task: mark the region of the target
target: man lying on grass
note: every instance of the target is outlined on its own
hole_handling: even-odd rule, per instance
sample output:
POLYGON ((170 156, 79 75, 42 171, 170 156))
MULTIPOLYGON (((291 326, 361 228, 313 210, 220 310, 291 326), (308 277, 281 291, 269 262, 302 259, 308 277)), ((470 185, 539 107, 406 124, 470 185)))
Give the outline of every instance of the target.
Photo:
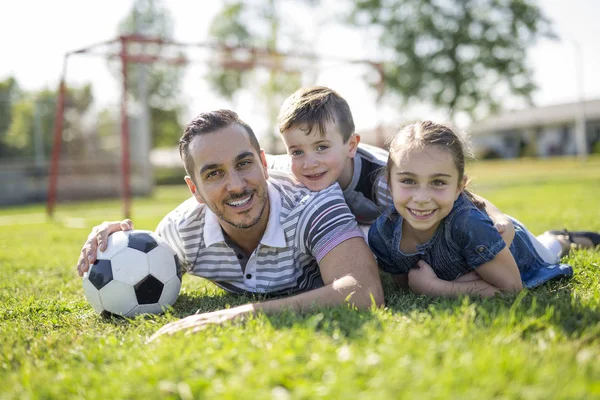
MULTIPOLYGON (((171 334, 181 330, 196 330, 207 324, 218 323, 258 311, 271 312, 286 309, 304 310, 315 304, 326 306, 342 304, 347 301, 361 309, 383 304, 383 293, 376 263, 337 184, 318 192, 311 192, 287 172, 267 173, 265 156, 251 128, 232 111, 220 110, 201 114, 188 124, 180 141, 180 153, 188 175, 184 178, 193 196, 163 218, 156 230, 174 249, 190 274, 208 279, 229 292, 287 295, 276 299, 203 314, 196 314, 164 326, 154 335, 171 334)), ((105 222, 93 228, 81 252, 77 267, 80 277, 95 260, 97 247, 105 251, 108 235, 116 231, 133 229, 133 221, 125 220, 121 222, 105 222)))

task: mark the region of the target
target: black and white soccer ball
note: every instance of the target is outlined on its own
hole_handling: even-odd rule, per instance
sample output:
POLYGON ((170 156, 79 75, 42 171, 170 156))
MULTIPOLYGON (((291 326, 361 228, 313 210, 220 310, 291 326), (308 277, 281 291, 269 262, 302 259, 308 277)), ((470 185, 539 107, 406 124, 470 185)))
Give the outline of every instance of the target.
POLYGON ((164 239, 150 231, 132 230, 115 232, 109 236, 106 251, 97 251, 97 258, 83 278, 83 290, 88 301, 97 312, 106 315, 114 314, 129 317, 144 313, 158 314, 164 312, 166 308, 174 304, 179 294, 181 286, 182 268, 177 256, 164 239))

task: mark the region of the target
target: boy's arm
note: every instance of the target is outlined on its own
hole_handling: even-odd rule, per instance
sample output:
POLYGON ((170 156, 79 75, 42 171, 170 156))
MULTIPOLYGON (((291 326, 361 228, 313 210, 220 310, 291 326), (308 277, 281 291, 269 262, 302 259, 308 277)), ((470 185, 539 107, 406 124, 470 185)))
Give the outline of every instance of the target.
POLYGON ((471 192, 471 195, 477 200, 485 204, 485 210, 488 215, 494 223, 494 225, 506 243, 507 247, 510 247, 515 235, 515 230, 511 220, 494 205, 486 199, 476 194, 471 192))

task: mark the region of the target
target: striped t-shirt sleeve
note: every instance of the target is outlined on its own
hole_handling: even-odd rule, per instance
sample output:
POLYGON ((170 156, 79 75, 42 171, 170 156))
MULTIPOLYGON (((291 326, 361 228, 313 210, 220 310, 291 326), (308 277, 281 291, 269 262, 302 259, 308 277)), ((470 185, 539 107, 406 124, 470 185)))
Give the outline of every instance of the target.
POLYGON ((344 241, 354 237, 364 237, 357 224, 355 219, 344 200, 342 193, 337 184, 316 194, 312 200, 306 207, 300 219, 298 225, 302 227, 300 237, 303 241, 302 246, 315 257, 318 263, 331 250, 344 241))
POLYGON ((161 237, 166 240, 169 245, 175 252, 186 269, 189 265, 189 261, 186 256, 186 253, 184 249, 183 239, 181 238, 179 230, 177 229, 182 218, 180 207, 172 211, 163 218, 158 225, 155 231, 161 237))

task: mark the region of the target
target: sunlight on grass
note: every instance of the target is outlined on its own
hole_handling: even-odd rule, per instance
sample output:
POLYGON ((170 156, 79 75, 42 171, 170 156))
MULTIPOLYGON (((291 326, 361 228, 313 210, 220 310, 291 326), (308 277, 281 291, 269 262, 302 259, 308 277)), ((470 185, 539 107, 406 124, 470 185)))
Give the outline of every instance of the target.
MULTIPOLYGON (((518 295, 491 299, 463 298, 455 300, 433 299, 396 292, 387 276, 383 276, 387 308, 363 313, 343 307, 321 309, 299 315, 288 311, 269 316, 264 315, 206 329, 196 334, 165 337, 146 346, 145 340, 165 323, 190 314, 242 304, 256 299, 229 295, 203 279, 185 276, 180 296, 173 309, 164 315, 131 319, 102 319, 86 303, 75 267, 79 251, 91 227, 105 220, 121 219, 119 200, 58 204, 56 221, 46 221, 43 205, 5 208, 0 211, 0 399, 50 398, 54 399, 263 398, 286 399, 341 398, 381 399, 416 398, 482 399, 491 398, 600 398, 600 251, 575 251, 565 260, 575 268, 573 279, 557 281, 518 295)), ((475 191, 526 224, 535 233, 554 228, 600 230, 600 159, 592 158, 585 166, 572 159, 474 163, 470 170, 475 191)), ((151 198, 133 200, 135 228, 153 230, 162 216, 188 196, 187 187, 159 187, 151 198)))

